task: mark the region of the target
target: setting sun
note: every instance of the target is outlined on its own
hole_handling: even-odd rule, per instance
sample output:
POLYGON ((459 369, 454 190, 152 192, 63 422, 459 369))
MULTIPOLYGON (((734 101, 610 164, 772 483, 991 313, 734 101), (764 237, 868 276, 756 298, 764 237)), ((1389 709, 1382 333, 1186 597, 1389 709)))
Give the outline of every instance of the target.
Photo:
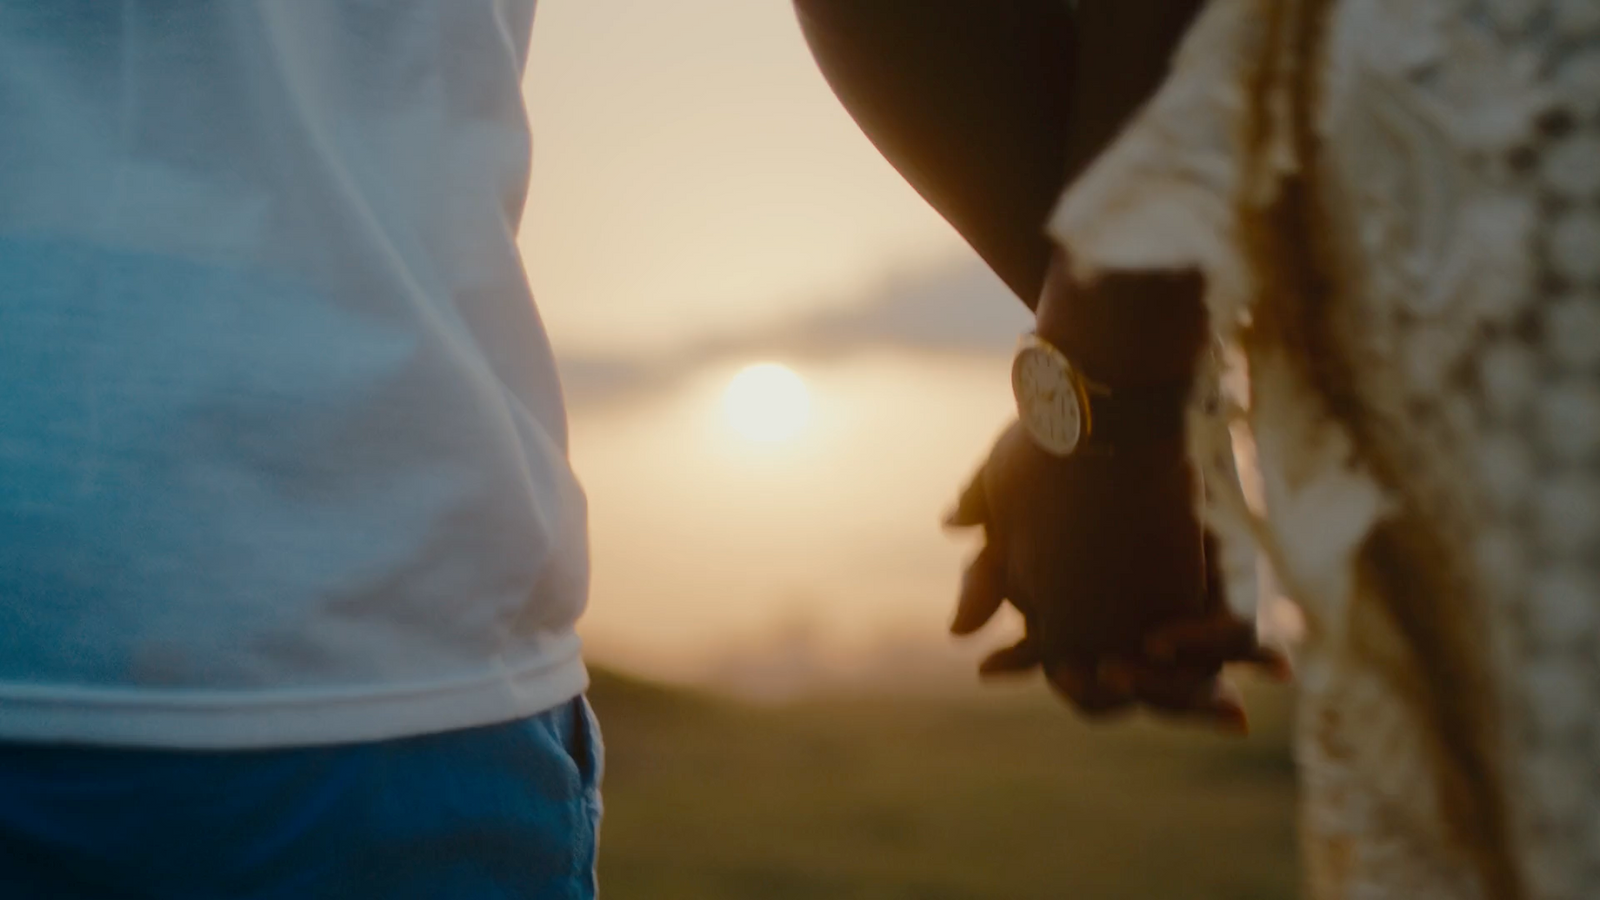
POLYGON ((766 443, 779 442, 793 437, 806 425, 810 410, 810 394, 802 378, 788 367, 774 363, 763 363, 749 366, 739 371, 731 380, 724 394, 724 412, 729 425, 739 434, 749 440, 766 443))

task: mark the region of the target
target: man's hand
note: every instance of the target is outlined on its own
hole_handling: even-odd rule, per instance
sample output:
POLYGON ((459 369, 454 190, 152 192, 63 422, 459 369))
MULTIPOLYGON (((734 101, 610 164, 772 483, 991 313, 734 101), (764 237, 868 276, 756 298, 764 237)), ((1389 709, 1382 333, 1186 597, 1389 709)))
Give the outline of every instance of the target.
POLYGON ((1180 446, 1155 446, 1113 455, 1082 454, 1061 460, 1037 448, 1017 424, 1003 434, 946 523, 955 527, 983 526, 986 544, 966 572, 952 631, 965 636, 983 626, 1008 599, 1023 615, 1027 629, 1020 643, 992 654, 980 667, 984 675, 1043 668, 1052 686, 1084 714, 1101 715, 1142 705, 1167 714, 1202 717, 1233 731, 1245 729, 1244 709, 1219 675, 1225 662, 1252 662, 1280 675, 1287 671, 1281 657, 1256 642, 1254 626, 1231 615, 1207 566, 1207 542, 1195 513, 1196 479, 1180 446))

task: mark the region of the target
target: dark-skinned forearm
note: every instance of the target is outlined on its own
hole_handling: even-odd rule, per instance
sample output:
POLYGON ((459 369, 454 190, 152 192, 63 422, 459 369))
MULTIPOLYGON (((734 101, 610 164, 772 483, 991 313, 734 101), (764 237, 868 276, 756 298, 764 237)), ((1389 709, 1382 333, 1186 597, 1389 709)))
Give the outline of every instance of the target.
POLYGON ((795 0, 803 27, 825 76, 865 132, 914 187, 944 216, 1031 308, 1042 297, 1040 330, 1098 378, 1115 384, 1166 381, 1186 377, 1203 342, 1204 323, 1194 279, 1111 278, 1087 290, 1074 290, 1058 272, 1047 279, 1053 249, 1044 232, 1045 220, 1067 184, 1108 144, 1164 77, 1172 51, 1199 6, 1199 0, 1083 0, 1075 24, 1063 0, 795 0))
MULTIPOLYGON (((1185 381, 1191 377, 1197 357, 1205 346, 1207 329, 1199 277, 1193 274, 1110 273, 1090 285, 1074 285, 1068 276, 1065 255, 1057 249, 1037 308, 1039 333, 1064 350, 1097 380, 1116 385, 1185 381)), ((1074 178, 1110 144, 1132 116, 1166 79, 1172 54, 1201 4, 1198 0, 1084 0, 1079 4, 1073 125, 1067 155, 1074 178)))
POLYGON ((1036 304, 1050 257, 1050 244, 1042 226, 1067 180, 1072 91, 1072 23, 1065 0, 794 0, 800 22, 823 73, 849 112, 880 151, 1030 308, 1036 304))

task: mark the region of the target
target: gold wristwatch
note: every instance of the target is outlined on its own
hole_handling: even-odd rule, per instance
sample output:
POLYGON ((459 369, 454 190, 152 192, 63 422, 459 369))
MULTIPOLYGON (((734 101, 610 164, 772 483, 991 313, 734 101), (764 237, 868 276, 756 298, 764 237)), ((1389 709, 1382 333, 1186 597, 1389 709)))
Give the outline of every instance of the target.
POLYGON ((1113 389, 1090 379, 1061 349, 1034 333, 1023 336, 1013 362, 1012 382, 1019 418, 1026 433, 1039 448, 1059 458, 1098 448, 1104 450, 1182 439, 1188 387, 1185 383, 1160 383, 1113 389))

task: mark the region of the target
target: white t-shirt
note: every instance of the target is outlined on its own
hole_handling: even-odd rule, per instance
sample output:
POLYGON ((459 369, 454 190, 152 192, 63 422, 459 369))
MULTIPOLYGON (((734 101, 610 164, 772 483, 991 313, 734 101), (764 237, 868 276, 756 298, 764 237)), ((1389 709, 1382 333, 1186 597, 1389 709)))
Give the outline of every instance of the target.
POLYGON ((587 591, 585 500, 569 468, 560 385, 515 244, 532 154, 520 89, 534 0, 124 0, 113 2, 0 2, 0 739, 191 747, 251 747, 378 739, 503 721, 558 705, 587 685, 574 627, 587 591))

